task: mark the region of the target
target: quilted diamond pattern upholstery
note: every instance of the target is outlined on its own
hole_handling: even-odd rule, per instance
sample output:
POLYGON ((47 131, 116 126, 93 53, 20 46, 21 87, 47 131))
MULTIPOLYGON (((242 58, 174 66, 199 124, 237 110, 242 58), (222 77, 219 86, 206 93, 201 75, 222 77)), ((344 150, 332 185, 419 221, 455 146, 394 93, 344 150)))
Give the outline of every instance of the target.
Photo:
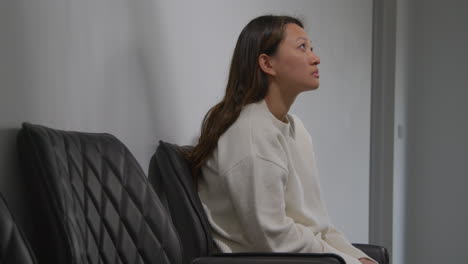
POLYGON ((34 255, 26 239, 21 231, 16 224, 9 210, 3 197, 0 194, 0 263, 5 264, 35 264, 36 262, 34 255))
POLYGON ((18 137, 21 159, 25 167, 25 172, 37 194, 38 204, 47 220, 42 222, 44 231, 36 245, 41 253, 38 257, 40 263, 119 264, 155 263, 162 264, 180 264, 182 255, 179 238, 175 232, 170 218, 149 184, 140 166, 126 147, 116 138, 109 134, 90 133, 63 131, 32 124, 24 123, 18 137))

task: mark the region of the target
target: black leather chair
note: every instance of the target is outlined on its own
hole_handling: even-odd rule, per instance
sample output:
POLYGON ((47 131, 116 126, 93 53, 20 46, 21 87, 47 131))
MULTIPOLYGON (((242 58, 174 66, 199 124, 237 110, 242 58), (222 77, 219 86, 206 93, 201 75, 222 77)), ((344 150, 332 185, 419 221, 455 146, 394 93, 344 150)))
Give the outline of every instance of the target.
MULTIPOLYGON (((239 255, 208 257, 211 240, 207 240, 202 244, 186 244, 185 239, 193 235, 197 238, 206 231, 195 233, 189 227, 183 235, 174 225, 175 217, 168 213, 151 187, 140 166, 125 146, 116 138, 109 134, 88 133, 63 131, 42 126, 25 123, 17 136, 21 162, 25 176, 30 182, 32 200, 39 209, 34 220, 37 232, 32 243, 35 249, 39 264, 138 264, 184 264, 196 257, 202 257, 193 260, 193 264, 271 264, 275 263, 294 264, 304 263, 315 264, 324 263, 343 264, 343 259, 330 255, 315 256, 303 254, 264 255, 258 254, 247 256, 239 255)), ((197 230, 202 227, 196 222, 192 225, 197 230)))
POLYGON ((10 212, 5 200, 3 196, 0 193, 0 263, 5 264, 35 264, 37 263, 33 252, 26 238, 21 230, 15 222, 13 217, 10 212))
POLYGON ((37 252, 37 257, 40 264, 94 264, 102 263, 123 264, 181 264, 182 254, 178 237, 168 215, 149 184, 144 172, 127 148, 116 138, 109 134, 70 132, 25 123, 17 136, 21 162, 25 176, 31 184, 32 197, 36 207, 40 208, 35 218, 36 228, 39 232, 31 235, 36 238, 32 243, 37 252))
MULTIPOLYGON (((184 248, 189 249, 185 253, 184 263, 189 263, 195 258, 215 255, 229 257, 235 256, 256 255, 266 256, 273 258, 288 255, 284 253, 262 253, 216 254, 216 249, 213 243, 209 226, 199 198, 195 189, 188 163, 180 152, 187 148, 191 148, 191 146, 180 147, 176 145, 161 141, 157 149, 150 162, 149 175, 149 180, 164 205, 169 211, 184 248)), ((365 244, 353 244, 357 247, 376 260, 381 264, 389 264, 389 258, 387 250, 383 247, 365 244)), ((289 254, 296 256, 306 256, 314 260, 310 263, 332 263, 337 260, 344 262, 341 257, 333 254, 289 254)))

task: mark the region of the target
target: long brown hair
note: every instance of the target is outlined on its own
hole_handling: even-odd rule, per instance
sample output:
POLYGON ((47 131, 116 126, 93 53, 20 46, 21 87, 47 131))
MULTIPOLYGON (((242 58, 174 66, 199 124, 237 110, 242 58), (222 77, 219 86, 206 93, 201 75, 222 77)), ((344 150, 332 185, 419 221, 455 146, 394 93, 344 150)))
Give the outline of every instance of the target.
POLYGON ((270 56, 275 54, 279 45, 284 38, 285 25, 291 23, 295 24, 303 28, 303 24, 299 19, 288 16, 281 16, 267 15, 255 18, 246 25, 239 36, 233 54, 224 98, 217 104, 208 111, 203 120, 201 128, 201 134, 197 145, 190 151, 186 151, 185 155, 190 162, 191 166, 192 174, 196 183, 201 168, 217 146, 218 139, 238 118, 243 107, 248 104, 260 101, 266 96, 268 89, 268 77, 261 69, 258 64, 258 55, 265 54, 270 56))

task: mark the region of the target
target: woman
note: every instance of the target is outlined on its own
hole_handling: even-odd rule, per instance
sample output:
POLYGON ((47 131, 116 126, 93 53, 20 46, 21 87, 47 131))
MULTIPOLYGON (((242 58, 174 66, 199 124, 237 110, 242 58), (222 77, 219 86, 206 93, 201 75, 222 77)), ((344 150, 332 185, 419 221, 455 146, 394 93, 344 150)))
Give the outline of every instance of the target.
POLYGON ((352 245, 330 222, 327 211, 321 197, 311 138, 299 118, 287 113, 299 93, 319 88, 319 58, 313 51, 309 38, 298 19, 286 16, 269 16, 257 17, 247 24, 240 34, 233 54, 225 96, 222 101, 213 107, 205 116, 199 141, 189 156, 194 174, 197 178, 199 195, 211 226, 216 243, 222 252, 243 252, 248 251, 281 252, 335 253, 343 257, 348 264, 377 263, 352 245))

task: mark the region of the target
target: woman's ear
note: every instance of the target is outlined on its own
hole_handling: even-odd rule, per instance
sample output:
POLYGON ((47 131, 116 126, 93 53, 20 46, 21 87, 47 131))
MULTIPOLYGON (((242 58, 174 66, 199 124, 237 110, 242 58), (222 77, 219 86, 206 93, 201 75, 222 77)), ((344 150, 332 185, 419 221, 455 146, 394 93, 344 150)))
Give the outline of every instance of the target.
POLYGON ((272 58, 269 56, 265 54, 261 54, 258 58, 258 62, 260 67, 262 71, 268 75, 275 76, 276 76, 276 72, 272 64, 272 58))

